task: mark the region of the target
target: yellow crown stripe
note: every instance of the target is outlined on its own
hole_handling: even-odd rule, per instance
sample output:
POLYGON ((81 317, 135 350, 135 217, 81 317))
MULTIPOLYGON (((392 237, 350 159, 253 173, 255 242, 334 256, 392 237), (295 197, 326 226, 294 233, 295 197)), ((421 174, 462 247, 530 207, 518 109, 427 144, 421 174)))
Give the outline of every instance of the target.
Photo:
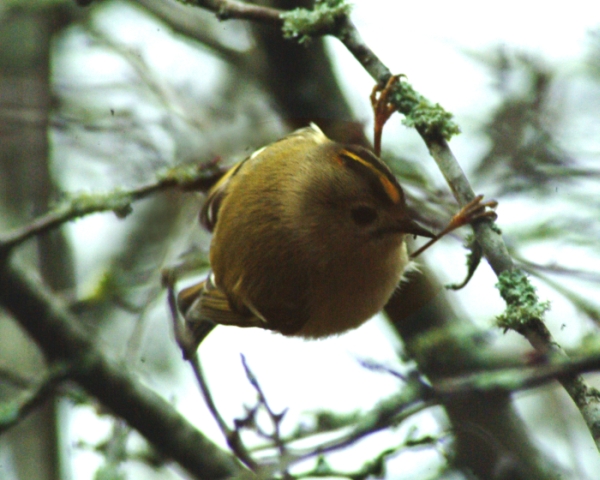
POLYGON ((363 165, 376 174, 377 177, 382 185, 384 190, 393 203, 398 203, 400 200, 400 193, 395 185, 384 175, 371 163, 365 160, 359 156, 349 151, 344 149, 340 153, 349 158, 358 162, 363 165))

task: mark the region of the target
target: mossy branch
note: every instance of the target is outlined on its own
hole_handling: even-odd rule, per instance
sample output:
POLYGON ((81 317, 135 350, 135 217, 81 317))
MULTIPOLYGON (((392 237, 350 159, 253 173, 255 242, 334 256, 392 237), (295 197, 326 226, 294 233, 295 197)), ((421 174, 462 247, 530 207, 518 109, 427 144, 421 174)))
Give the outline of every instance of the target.
POLYGON ((300 44, 307 43, 314 37, 335 31, 336 24, 339 20, 348 16, 351 10, 351 5, 342 0, 316 0, 313 10, 298 8, 290 11, 281 13, 280 16, 284 21, 282 29, 284 38, 297 39, 300 44))
POLYGON ((173 188, 185 190, 207 191, 223 173, 214 160, 205 164, 197 165, 183 165, 167 169, 158 173, 154 182, 128 190, 118 189, 108 193, 92 193, 86 192, 69 194, 50 211, 26 225, 4 235, 0 235, 0 254, 6 254, 16 246, 33 237, 58 227, 67 222, 95 213, 112 211, 120 218, 124 218, 132 212, 132 203, 161 191, 173 188))
POLYGON ((545 313, 551 307, 549 302, 540 302, 535 289, 527 277, 525 273, 520 270, 510 270, 499 274, 497 286, 503 299, 505 300, 507 306, 505 311, 496 318, 497 325, 505 330, 512 329, 516 331, 520 331, 531 326, 533 322, 542 320, 545 313))

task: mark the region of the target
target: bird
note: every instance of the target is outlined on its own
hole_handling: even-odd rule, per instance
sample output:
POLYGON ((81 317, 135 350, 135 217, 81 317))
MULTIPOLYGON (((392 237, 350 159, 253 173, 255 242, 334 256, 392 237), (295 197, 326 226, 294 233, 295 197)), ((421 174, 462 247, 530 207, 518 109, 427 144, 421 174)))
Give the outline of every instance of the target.
POLYGON ((330 140, 314 122, 255 152, 231 168, 209 192, 200 212, 200 222, 212 235, 209 257, 211 270, 206 279, 182 290, 171 304, 185 318, 185 326, 177 337, 186 359, 192 356, 201 342, 216 325, 263 328, 289 336, 317 339, 339 334, 358 327, 381 310, 394 292, 410 262, 405 240, 410 236, 436 237, 411 217, 402 188, 388 167, 370 150, 358 145, 343 144, 330 140))

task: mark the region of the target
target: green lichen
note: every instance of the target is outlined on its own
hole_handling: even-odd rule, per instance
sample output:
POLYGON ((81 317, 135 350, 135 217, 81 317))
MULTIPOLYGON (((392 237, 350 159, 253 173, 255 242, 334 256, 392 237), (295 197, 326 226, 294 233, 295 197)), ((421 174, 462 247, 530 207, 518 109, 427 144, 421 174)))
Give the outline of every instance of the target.
POLYGON ((312 10, 302 8, 298 8, 281 14, 281 18, 284 20, 283 29, 284 38, 290 38, 297 39, 300 44, 309 42, 313 36, 321 35, 325 32, 330 32, 334 27, 337 20, 349 14, 352 7, 343 0, 317 0, 312 10))
POLYGON ((7 425, 12 425, 19 417, 19 406, 17 402, 13 401, 10 401, 5 403, 0 403, 0 427, 7 425))
POLYGON ((110 463, 100 466, 94 475, 94 480, 126 480, 127 476, 120 469, 119 465, 118 466, 110 463))
POLYGON ((123 218, 132 212, 131 205, 133 199, 131 194, 117 190, 112 192, 103 194, 82 192, 69 194, 54 210, 58 212, 64 210, 72 212, 72 217, 75 218, 84 216, 90 213, 113 210, 119 218, 123 218))
POLYGON ((165 169, 157 173, 156 178, 158 182, 173 183, 180 185, 194 182, 205 176, 205 172, 200 169, 197 164, 188 163, 179 165, 165 169))
POLYGON ((549 302, 540 302, 534 287, 531 284, 526 274, 519 270, 510 270, 502 273, 496 286, 507 305, 506 310, 495 319, 498 326, 505 329, 513 329, 519 331, 530 322, 536 320, 542 320, 545 312, 551 307, 549 302))
POLYGON ((434 104, 417 92, 414 89, 407 81, 403 80, 398 83, 398 87, 392 98, 392 102, 397 106, 399 112, 405 115, 403 122, 406 126, 415 128, 422 134, 426 136, 440 135, 446 140, 450 140, 452 136, 456 135, 460 133, 460 129, 453 119, 453 115, 438 104, 434 104))

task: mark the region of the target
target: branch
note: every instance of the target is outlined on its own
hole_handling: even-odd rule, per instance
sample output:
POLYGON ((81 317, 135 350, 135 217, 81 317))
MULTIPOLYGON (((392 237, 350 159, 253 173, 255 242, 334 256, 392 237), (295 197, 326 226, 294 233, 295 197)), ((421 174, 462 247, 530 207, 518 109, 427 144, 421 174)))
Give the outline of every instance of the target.
POLYGON ((477 394, 495 394, 502 393, 509 394, 521 390, 534 388, 552 380, 560 380, 571 377, 575 374, 585 373, 600 370, 600 353, 594 353, 587 356, 573 360, 567 360, 563 358, 556 359, 548 363, 544 363, 528 367, 524 366, 505 368, 489 372, 471 374, 438 380, 433 388, 434 396, 438 398, 445 398, 477 394))
POLYGON ((316 448, 300 449, 288 449, 288 454, 286 459, 289 464, 296 463, 320 455, 347 447, 370 435, 389 428, 398 425, 408 418, 430 407, 437 405, 436 401, 432 399, 426 401, 419 399, 415 399, 411 402, 398 401, 398 399, 391 399, 381 404, 373 411, 365 415, 358 423, 354 425, 350 433, 343 437, 320 444, 316 448))
POLYGON ((190 190, 207 191, 224 172, 217 167, 217 161, 213 160, 197 166, 184 165, 178 166, 157 174, 156 180, 152 183, 128 190, 119 190, 105 194, 95 194, 87 193, 73 194, 51 211, 34 220, 28 224, 0 237, 0 256, 7 253, 13 248, 33 237, 58 227, 69 221, 95 213, 101 212, 112 211, 121 218, 127 216, 132 210, 131 203, 149 196, 158 192, 173 188, 179 188, 183 190, 190 190))
MULTIPOLYGON (((531 366, 521 365, 514 367, 501 368, 494 371, 456 376, 438 380, 433 387, 427 387, 411 374, 408 378, 387 367, 370 362, 361 362, 366 368, 387 373, 407 383, 408 389, 399 397, 393 397, 382 402, 372 411, 361 416, 360 420, 353 425, 350 432, 338 438, 307 449, 296 449, 286 445, 285 462, 289 465, 329 452, 347 447, 370 435, 399 424, 409 417, 429 407, 476 395, 483 399, 489 396, 511 394, 518 391, 537 387, 552 380, 561 380, 576 374, 600 370, 600 353, 594 353, 572 361, 558 359, 550 363, 542 363, 531 366)), ((257 385, 257 381, 250 371, 249 376, 252 385, 257 385)), ((285 439, 286 444, 299 439, 285 439)), ((264 400, 262 392, 258 395, 264 400)))
MULTIPOLYGON (((441 108, 427 108, 425 114, 417 111, 424 98, 410 88, 407 96, 404 82, 401 82, 396 96, 391 98, 400 112, 404 114, 422 137, 459 204, 463 206, 472 201, 475 194, 463 170, 446 142, 456 131, 449 118, 441 108)), ((587 385, 581 376, 559 378, 561 383, 578 407, 599 450, 600 450, 600 396, 596 395, 596 390, 587 385)), ((362 40, 352 22, 346 17, 336 35, 380 86, 384 85, 391 75, 389 70, 362 40)), ((514 272, 513 261, 498 229, 490 222, 478 222, 473 225, 475 236, 488 262, 498 277, 505 273, 514 272)), ((554 351, 564 358, 569 358, 552 336, 540 317, 530 317, 517 331, 526 337, 533 347, 544 354, 550 351, 554 351)), ((525 278, 527 288, 534 289, 525 278)), ((511 305, 507 300, 507 309, 511 305)))
MULTIPOLYGON (((541 364, 528 367, 523 366, 498 369, 492 372, 477 373, 438 380, 434 386, 410 398, 393 398, 384 402, 373 411, 363 416, 348 435, 319 445, 317 449, 300 450, 288 449, 294 463, 316 455, 346 447, 369 435, 398 424, 410 416, 436 404, 445 404, 449 400, 454 400, 475 395, 486 396, 496 396, 500 394, 510 394, 518 391, 537 387, 552 380, 562 380, 577 374, 600 370, 600 353, 594 353, 572 361, 558 359, 551 363, 541 364)), ((397 372, 382 366, 368 364, 366 368, 382 371, 401 379, 397 372)))
POLYGON ((230 455, 224 452, 191 425, 162 398, 133 378, 125 369, 104 357, 84 331, 77 321, 44 285, 37 283, 22 273, 0 262, 1 273, 0 278, 0 301, 37 343, 51 361, 60 360, 77 368, 71 374, 76 381, 116 415, 122 418, 137 430, 165 456, 174 460, 193 475, 199 478, 221 479, 240 474, 243 470, 230 455))
POLYGON ((207 20, 203 14, 199 10, 195 12, 181 4, 168 1, 144 0, 137 0, 137 3, 141 5, 145 10, 151 13, 161 21, 166 24, 177 34, 194 40, 230 65, 239 66, 245 57, 244 53, 236 49, 228 47, 218 41, 205 26, 207 20))
POLYGON ((200 7, 215 12, 218 20, 239 19, 243 19, 280 26, 284 25, 281 16, 281 11, 272 8, 257 6, 233 0, 179 0, 181 3, 200 7))
POLYGON ((229 446, 236 456, 241 461, 249 468, 253 471, 257 471, 258 467, 257 463, 253 460, 242 441, 241 437, 237 429, 233 430, 230 429, 219 412, 212 396, 201 365, 198 352, 197 352, 188 360, 191 365, 205 402, 211 414, 216 421, 229 446))
POLYGON ((270 435, 263 435, 271 440, 282 457, 285 453, 286 448, 281 435, 281 423, 287 411, 287 408, 280 413, 275 413, 270 406, 257 378, 248 366, 245 356, 241 354, 242 364, 248 380, 257 393, 258 397, 258 403, 257 407, 262 406, 266 411, 273 425, 273 433, 270 435))
POLYGON ((364 463, 358 470, 347 472, 340 471, 331 467, 326 461, 324 457, 319 457, 315 466, 312 470, 300 474, 290 475, 288 479, 293 480, 319 478, 346 478, 350 480, 366 480, 370 478, 385 478, 386 470, 386 460, 393 455, 397 454, 402 450, 410 448, 414 448, 433 447, 443 439, 430 436, 426 436, 419 438, 408 438, 399 445, 385 450, 380 453, 373 459, 364 463))

